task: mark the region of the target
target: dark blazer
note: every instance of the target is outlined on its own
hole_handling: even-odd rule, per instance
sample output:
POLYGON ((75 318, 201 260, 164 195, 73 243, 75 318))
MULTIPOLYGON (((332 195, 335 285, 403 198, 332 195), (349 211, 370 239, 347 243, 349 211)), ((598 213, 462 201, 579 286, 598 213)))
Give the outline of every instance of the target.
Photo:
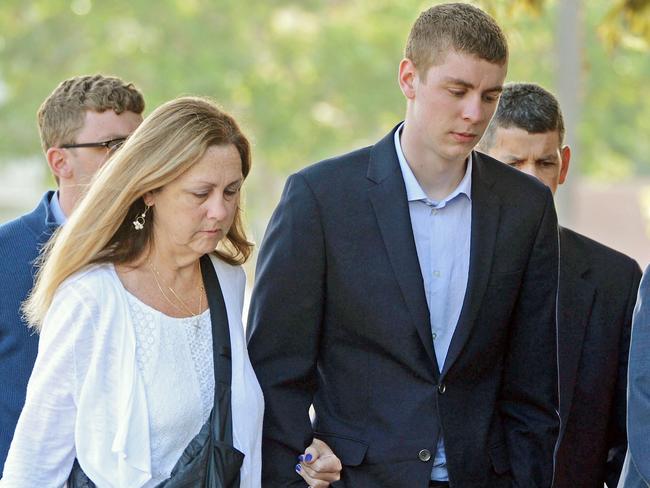
POLYGON ((518 486, 547 488, 551 485, 553 453, 558 433, 555 316, 558 258, 556 217, 550 192, 537 181, 482 154, 474 153, 470 266, 465 302, 442 371, 438 371, 426 299, 410 219, 406 192, 391 133, 373 146, 317 164, 291 176, 269 225, 260 252, 255 286, 249 316, 249 353, 265 397, 263 456, 263 486, 305 486, 294 470, 297 456, 315 436, 327 442, 343 462, 342 481, 333 485, 357 488, 427 488, 438 437, 444 436, 449 477, 453 488, 508 487, 514 477, 518 486), (312 402, 316 413, 313 428, 307 411, 312 402))
POLYGON ((38 345, 38 335, 25 324, 20 313, 20 306, 33 286, 34 274, 35 270, 33 265, 43 245, 57 226, 48 204, 54 192, 50 191, 45 194, 38 205, 32 212, 0 226, 0 276, 2 280, 0 284, 0 473, 2 472, 17 421, 25 401, 26 388, 36 357, 38 345))
POLYGON ((626 376, 632 314, 642 270, 634 260, 582 235, 565 228, 560 228, 560 278, 558 312, 558 354, 560 378, 561 437, 556 460, 556 488, 602 488, 605 482, 609 488, 616 487, 626 451, 625 417, 626 413, 626 376))

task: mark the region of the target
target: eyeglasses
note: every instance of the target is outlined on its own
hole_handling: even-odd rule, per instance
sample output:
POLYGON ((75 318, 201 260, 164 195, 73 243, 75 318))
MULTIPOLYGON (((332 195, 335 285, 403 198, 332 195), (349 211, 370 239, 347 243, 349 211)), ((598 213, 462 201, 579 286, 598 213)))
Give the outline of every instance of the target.
POLYGON ((59 146, 62 148, 100 148, 102 147, 106 149, 110 152, 114 151, 118 149, 123 145, 127 138, 125 137, 121 137, 101 142, 77 143, 70 144, 66 144, 59 146))

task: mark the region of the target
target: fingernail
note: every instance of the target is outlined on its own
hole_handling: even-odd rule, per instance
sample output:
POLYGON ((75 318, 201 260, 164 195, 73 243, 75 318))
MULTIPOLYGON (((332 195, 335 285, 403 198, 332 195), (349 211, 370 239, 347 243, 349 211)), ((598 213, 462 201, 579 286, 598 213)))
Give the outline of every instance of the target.
POLYGON ((302 454, 298 456, 298 458, 299 462, 303 462, 305 460, 304 455, 303 456, 302 454))
POLYGON ((305 462, 310 462, 312 459, 312 455, 308 453, 305 457, 305 459, 304 457, 305 462))
POLYGON ((301 472, 301 465, 299 464, 298 463, 295 467, 295 471, 297 472, 301 472))

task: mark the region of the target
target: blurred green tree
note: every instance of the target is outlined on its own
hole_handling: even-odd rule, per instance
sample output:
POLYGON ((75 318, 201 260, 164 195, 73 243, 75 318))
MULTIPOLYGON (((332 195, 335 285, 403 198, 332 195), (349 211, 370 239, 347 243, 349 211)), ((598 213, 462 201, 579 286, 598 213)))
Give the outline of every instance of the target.
MULTIPOLYGON (((211 95, 242 122, 255 143, 252 189, 256 194, 250 211, 263 222, 279 193, 285 174, 310 162, 373 141, 400 120, 404 109, 403 98, 396 84, 396 74, 407 33, 418 12, 432 2, 381 0, 270 0, 263 2, 251 0, 129 0, 3 0, 0 10, 0 162, 41 153, 34 117, 39 105, 60 80, 77 74, 99 72, 114 74, 136 83, 145 93, 148 109, 181 94, 211 95)), ((650 132, 650 98, 638 96, 650 75, 648 56, 650 0, 617 0, 613 6, 604 2, 585 2, 584 108, 579 128, 585 172, 592 175, 626 175, 635 170, 649 172, 650 138, 640 136, 650 132)), ((537 81, 553 89, 556 52, 553 48, 556 1, 548 0, 486 0, 478 2, 492 13, 509 33, 511 48, 509 79, 537 81)))

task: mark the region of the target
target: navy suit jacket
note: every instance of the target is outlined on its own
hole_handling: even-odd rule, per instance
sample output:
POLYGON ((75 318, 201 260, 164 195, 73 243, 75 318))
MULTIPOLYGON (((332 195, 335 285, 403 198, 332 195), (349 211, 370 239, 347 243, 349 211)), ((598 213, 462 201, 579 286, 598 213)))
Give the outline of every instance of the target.
POLYGON ((327 442, 343 462, 342 480, 332 486, 410 488, 428 486, 437 440, 444 436, 449 477, 453 488, 507 487, 511 485, 546 488, 551 486, 553 453, 558 434, 555 317, 558 260, 557 223, 551 193, 537 181, 482 154, 474 152, 470 265, 467 290, 462 310, 442 371, 437 367, 426 299, 410 219, 406 192, 393 141, 393 131, 375 145, 311 166, 290 177, 269 226, 259 254, 256 282, 249 315, 249 353, 265 397, 263 456, 263 486, 305 486, 294 470, 297 456, 315 436, 327 442), (312 427, 307 410, 313 402, 316 416, 312 427))
POLYGON ((626 443, 625 427, 627 362, 632 314, 642 271, 634 260, 599 243, 566 228, 560 228, 560 276, 558 318, 558 351, 560 386, 561 437, 556 460, 556 488, 602 488, 606 482, 609 488, 616 487, 625 455, 626 443))
POLYGON ((17 421, 25 401, 26 387, 36 358, 38 346, 38 336, 23 320, 20 313, 20 307, 33 286, 35 268, 34 263, 43 245, 49 238, 56 227, 54 216, 50 212, 49 203, 54 191, 49 191, 44 195, 39 204, 32 212, 0 226, 0 276, 3 280, 0 284, 0 472, 2 472, 17 421))

